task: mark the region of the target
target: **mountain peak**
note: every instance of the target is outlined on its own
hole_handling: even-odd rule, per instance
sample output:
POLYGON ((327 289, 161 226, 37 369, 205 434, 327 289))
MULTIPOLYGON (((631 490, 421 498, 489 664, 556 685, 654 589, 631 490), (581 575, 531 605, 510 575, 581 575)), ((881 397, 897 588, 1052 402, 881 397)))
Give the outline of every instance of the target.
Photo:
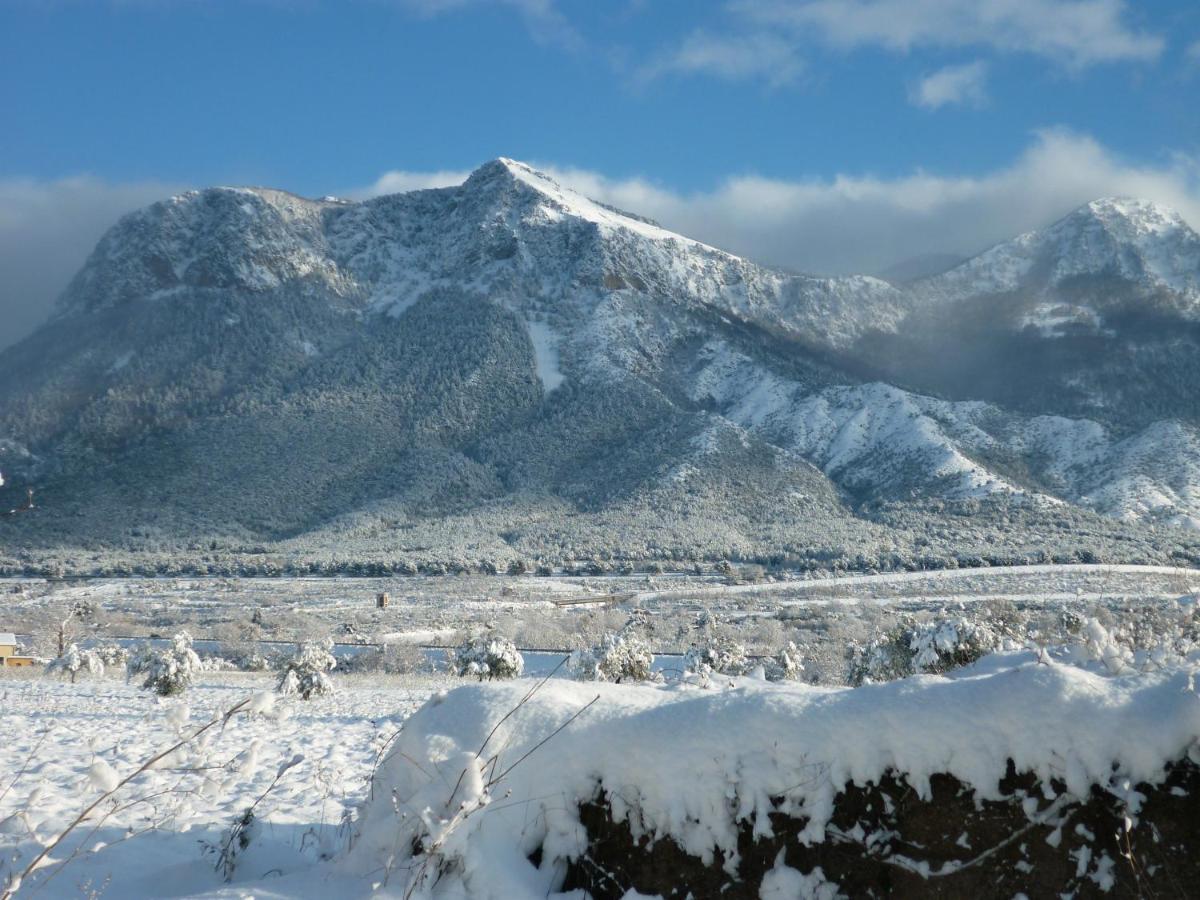
POLYGON ((335 266, 324 253, 323 211, 332 204, 269 188, 216 187, 183 192, 125 216, 105 234, 59 300, 60 311, 91 311, 129 301, 162 298, 182 289, 230 289, 238 287, 254 291, 274 290, 295 279, 319 277, 333 284, 339 281, 335 266))
POLYGON ((1152 234, 1163 234, 1178 230, 1190 231, 1189 226, 1178 212, 1170 206, 1155 201, 1129 196, 1110 196, 1093 200, 1076 210, 1067 219, 1087 219, 1106 225, 1120 227, 1133 233, 1152 234))
POLYGON ((574 195, 576 192, 565 189, 550 176, 533 168, 527 164, 505 157, 497 157, 477 167, 469 176, 463 186, 468 191, 501 185, 510 188, 514 187, 530 189, 536 193, 555 200, 561 200, 564 194, 574 195))
POLYGON ((467 182, 488 180, 494 178, 500 178, 515 177, 515 173, 518 168, 526 169, 533 171, 531 167, 524 163, 505 157, 497 157, 483 163, 474 169, 468 177, 467 182))
POLYGON ((959 296, 1007 292, 1030 287, 1035 280, 1042 290, 1079 276, 1115 275, 1147 287, 1163 287, 1188 296, 1200 294, 1200 237, 1175 209, 1159 202, 1127 196, 1108 196, 1089 201, 1047 227, 1023 234, 991 248, 928 282, 940 293, 959 296))
POLYGON ((468 191, 490 185, 502 184, 538 195, 543 204, 554 213, 576 217, 606 228, 623 227, 647 237, 662 240, 674 240, 691 245, 706 246, 695 240, 668 230, 652 219, 591 198, 569 186, 565 186, 552 176, 526 163, 506 157, 499 157, 482 165, 472 172, 462 187, 468 191))
POLYGON ((1093 200, 1041 233, 1040 241, 1049 255, 1055 259, 1055 279, 1083 273, 1115 272, 1131 280, 1164 286, 1176 291, 1194 293, 1200 286, 1200 237, 1174 208, 1151 200, 1117 196, 1093 200))

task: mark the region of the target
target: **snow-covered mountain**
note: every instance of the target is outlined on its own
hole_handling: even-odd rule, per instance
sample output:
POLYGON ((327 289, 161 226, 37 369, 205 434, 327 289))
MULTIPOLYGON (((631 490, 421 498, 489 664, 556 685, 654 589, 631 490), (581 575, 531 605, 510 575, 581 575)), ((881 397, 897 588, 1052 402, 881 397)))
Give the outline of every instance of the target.
POLYGON ((1043 503, 1069 502, 1129 521, 1147 520, 1200 529, 1200 430, 1192 423, 1164 419, 1122 437, 1094 420, 1047 415, 1024 417, 980 401, 949 401, 909 392, 881 382, 830 387, 814 391, 759 369, 750 359, 714 347, 696 387, 720 399, 724 416, 813 462, 846 491, 896 499, 921 495, 963 499, 1001 495, 1029 497, 1043 503))
POLYGON ((906 312, 896 324, 882 323, 857 338, 848 355, 864 375, 955 400, 987 400, 1032 416, 1043 413, 1096 419, 1119 433, 1144 428, 1162 419, 1180 417, 1193 422, 1200 414, 1200 402, 1194 387, 1200 377, 1200 236, 1176 213, 1160 204, 1128 199, 1101 199, 1087 204, 1056 223, 1001 244, 945 272, 906 285, 906 312))
POLYGON ((944 298, 962 298, 1032 289, 1049 295, 1073 278, 1105 275, 1120 278, 1147 288, 1163 288, 1180 294, 1194 314, 1200 301, 1200 238, 1174 210, 1157 203, 1128 198, 1102 198, 1089 203, 1043 230, 1030 232, 992 248, 945 273, 926 279, 923 290, 944 298))
POLYGON ((1050 522, 1089 508, 1116 518, 1111 528, 1200 521, 1194 324, 1200 316, 1200 239, 1170 210, 1136 201, 1097 200, 1043 231, 1023 235, 939 275, 900 286, 867 276, 827 278, 774 271, 581 196, 521 163, 500 158, 481 167, 461 186, 355 201, 307 200, 276 190, 220 188, 183 194, 124 218, 101 240, 46 327, 0 355, 0 441, 12 491, 37 483, 45 512, 26 532, 46 546, 94 537, 119 542, 213 538, 326 546, 348 532, 400 555, 426 553, 438 542, 557 555, 796 554, 815 545, 836 553, 889 532, 862 504, 909 504, 915 518, 942 502, 996 500, 1050 522))

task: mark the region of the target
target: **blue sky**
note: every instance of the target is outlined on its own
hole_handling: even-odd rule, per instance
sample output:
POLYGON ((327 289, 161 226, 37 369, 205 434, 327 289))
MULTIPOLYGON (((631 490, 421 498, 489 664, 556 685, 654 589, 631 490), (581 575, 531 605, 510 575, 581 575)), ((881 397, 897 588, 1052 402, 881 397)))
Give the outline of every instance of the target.
POLYGON ((1200 4, 1182 0, 1126 3, 1115 0, 334 0, 3 0, 0 9, 0 277, 1 309, 21 307, 9 323, 37 319, 106 224, 124 211, 182 187, 232 183, 277 185, 307 195, 350 194, 451 182, 484 160, 503 154, 541 165, 593 193, 659 217, 666 225, 774 263, 819 271, 876 270, 903 257, 928 252, 969 253, 1100 194, 1140 192, 1176 205, 1196 223, 1200 128, 1200 4), (813 242, 814 228, 838 238, 813 242))
POLYGON ((1036 127, 1065 126, 1087 133, 1117 153, 1148 161, 1200 145, 1200 80, 1186 51, 1200 36, 1200 5, 1173 0, 1114 9, 1107 32, 1147 41, 1083 57, 1065 45, 1037 52, 931 37, 921 45, 894 49, 871 39, 849 47, 812 25, 787 33, 776 22, 759 23, 732 4, 692 0, 532 3, 372 0, 244 2, 6 2, 0 16, 0 67, 6 123, 0 145, 0 174, 44 177, 88 173, 116 180, 268 183, 319 194, 371 181, 386 169, 462 169, 498 155, 554 161, 614 175, 645 175, 678 189, 703 189, 736 172, 806 179, 848 172, 898 175, 919 167, 961 174, 986 171, 1015 157, 1036 127), (941 68, 983 63, 982 95, 930 109, 912 102, 913 86, 941 68), (761 69, 697 57, 688 68, 670 59, 699 35, 763 60, 761 69), (765 37, 792 45, 777 51, 748 49, 765 37))

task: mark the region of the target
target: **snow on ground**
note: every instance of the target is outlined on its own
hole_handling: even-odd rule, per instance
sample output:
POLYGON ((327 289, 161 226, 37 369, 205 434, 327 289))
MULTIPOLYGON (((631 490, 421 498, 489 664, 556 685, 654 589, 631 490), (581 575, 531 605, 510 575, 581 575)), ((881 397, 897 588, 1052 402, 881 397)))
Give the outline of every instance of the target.
POLYGON ((285 773, 256 810, 261 825, 234 878, 262 879, 270 870, 301 871, 345 846, 344 814, 363 799, 370 773, 384 741, 439 683, 428 679, 339 679, 336 695, 309 701, 275 698, 274 677, 210 672, 180 699, 162 700, 112 677, 72 684, 41 677, 0 675, 0 892, 15 850, 27 863, 38 844, 51 838, 111 783, 215 716, 249 697, 264 712, 239 715, 210 733, 196 749, 174 756, 121 791, 50 857, 56 863, 41 869, 17 896, 76 898, 95 890, 100 897, 123 898, 185 896, 217 889, 223 884, 212 855, 202 852, 202 842, 219 843, 236 817, 266 790, 282 764, 300 754, 302 761, 285 773))
MULTIPOLYGON (((869 596, 876 599, 891 593, 890 599, 940 594, 939 586, 949 582, 975 582, 973 594, 983 597, 1009 597, 1008 585, 1014 582, 1031 582, 1035 576, 1045 576, 1048 581, 1037 584, 1091 582, 1094 587, 1105 587, 1104 594, 1118 593, 1127 588, 1115 586, 1122 576, 1146 577, 1159 576, 1180 580, 1180 586, 1186 588, 1173 593, 1184 593, 1188 585, 1200 586, 1200 571, 1181 567, 1077 564, 1057 565, 1046 564, 991 568, 972 568, 837 576, 779 582, 769 582, 735 585, 713 585, 684 589, 642 593, 637 595, 642 601, 657 600, 678 596, 702 597, 715 595, 764 594, 787 591, 811 594, 825 588, 838 588, 851 591, 850 596, 869 596), (918 586, 918 591, 906 591, 901 586, 918 586)), ((1071 593, 1083 595, 1080 588, 1071 593)), ((1043 587, 1038 593, 1046 594, 1043 587)))
POLYGON ((692 855, 734 871, 738 860, 738 823, 754 822, 757 832, 769 833, 768 812, 777 811, 807 818, 801 841, 823 841, 837 792, 846 784, 876 781, 889 770, 901 771, 921 797, 928 797, 930 776, 945 772, 974 788, 978 797, 998 799, 1008 760, 1046 783, 1058 778, 1073 797, 1086 797, 1094 784, 1160 782, 1164 765, 1190 751, 1200 736, 1200 700, 1195 693, 1195 662, 1147 674, 1110 678, 1084 667, 1025 652, 993 655, 951 677, 926 676, 851 689, 729 679, 710 685, 632 686, 551 681, 529 698, 526 683, 461 687, 421 709, 408 723, 379 769, 348 869, 378 879, 393 896, 496 898, 502 900, 552 897, 567 861, 587 851, 587 836, 577 816, 578 804, 606 790, 617 821, 628 821, 634 836, 671 837, 692 855))
MULTIPOLYGON (((593 796, 598 782, 638 828, 727 863, 737 825, 764 810, 765 797, 787 796, 787 811, 802 811, 818 839, 838 785, 877 777, 890 765, 904 771, 918 791, 932 772, 949 772, 989 797, 1004 773, 1005 761, 1063 780, 1073 793, 1112 773, 1150 779, 1200 735, 1200 704, 1193 683, 1200 661, 1137 651, 1148 670, 1114 644, 1089 655, 994 654, 948 677, 927 675, 861 689, 714 676, 705 683, 680 683, 678 671, 657 687, 576 683, 560 676, 519 702, 538 681, 460 687, 429 676, 338 675, 336 694, 306 702, 273 694, 274 676, 206 672, 181 699, 159 700, 111 676, 77 685, 19 672, 0 675, 0 880, 16 855, 26 861, 112 782, 216 715, 248 697, 262 708, 239 716, 125 788, 65 844, 18 896, 405 897, 414 834, 434 848, 434 866, 454 869, 432 896, 547 897, 554 886, 553 862, 579 847, 576 801, 593 796), (259 823, 227 886, 203 846, 222 846, 231 824, 265 792, 256 810, 259 823), (371 798, 361 826, 341 827, 350 811, 371 798), (388 759, 371 794, 368 781, 380 757, 388 759), (489 740, 483 739, 507 711, 520 707, 489 740), (267 791, 283 764, 302 757, 267 791), (542 869, 526 861, 541 846, 542 869), (348 858, 351 832, 363 835, 348 858)), ((283 610, 311 632, 356 610, 377 623, 380 638, 432 636, 431 623, 527 622, 551 613, 566 625, 617 628, 635 612, 656 642, 687 640, 695 614, 775 629, 773 639, 803 638, 806 678, 823 671, 841 679, 847 637, 880 634, 900 619, 879 618, 890 610, 943 610, 947 604, 974 598, 1021 597, 1032 609, 1086 611, 1085 598, 1106 608, 1134 611, 1152 600, 1200 589, 1200 572, 1127 566, 1020 567, 726 585, 719 578, 115 579, 75 584, 15 583, 8 615, 41 613, 46 623, 80 600, 160 630, 192 608, 198 624, 283 610), (555 608, 549 599, 618 596, 618 609, 555 608), (392 592, 389 609, 373 609, 377 589, 392 592)), ((526 662, 527 673, 548 674, 563 656, 546 651, 526 662)), ((1155 619, 1167 628, 1166 608, 1186 611, 1189 603, 1157 599, 1155 619)))
POLYGON ((528 331, 534 350, 536 371, 546 393, 552 392, 563 382, 564 376, 560 368, 558 345, 561 338, 544 322, 531 320, 527 323, 528 331))
POLYGON ((386 644, 442 645, 446 645, 453 640, 457 633, 455 629, 447 628, 445 629, 414 629, 385 633, 377 636, 380 642, 386 644))
MULTIPOLYGON (((0 580, 4 601, 0 629, 33 636, 37 652, 54 655, 54 631, 72 606, 83 605, 93 611, 75 632, 78 638, 103 644, 155 634, 166 638, 185 627, 205 654, 258 641, 263 652, 285 651, 297 640, 331 637, 346 654, 386 644, 403 655, 404 645, 453 646, 468 633, 491 626, 522 647, 559 652, 525 657, 531 672, 553 665, 568 651, 592 645, 636 614, 654 623, 648 634, 656 654, 685 652, 700 617, 726 623, 750 654, 772 655, 791 640, 803 649, 809 676, 836 683, 843 677, 845 646, 888 629, 906 615, 940 616, 950 607, 1007 604, 1047 626, 1064 611, 1087 615, 1104 608, 1120 618, 1200 591, 1200 571, 1162 567, 1063 565, 946 570, 734 583, 722 576, 662 575, 576 577, 484 576, 365 578, 225 578, 91 579, 79 581, 0 580), (375 597, 384 591, 393 599, 387 610, 376 609, 375 597)), ((442 661, 441 652, 429 651, 430 660, 442 661)))

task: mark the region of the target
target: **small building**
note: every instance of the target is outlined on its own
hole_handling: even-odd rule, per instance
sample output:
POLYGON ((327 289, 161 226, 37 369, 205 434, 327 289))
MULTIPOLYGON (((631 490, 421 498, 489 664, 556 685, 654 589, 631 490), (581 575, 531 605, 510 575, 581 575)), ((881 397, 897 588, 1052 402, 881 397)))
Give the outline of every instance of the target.
POLYGON ((380 592, 376 598, 376 605, 378 609, 387 609, 390 604, 390 595, 386 592, 380 592))
POLYGON ((0 666, 7 667, 26 667, 36 665, 35 657, 17 655, 17 642, 15 634, 0 632, 0 666))

